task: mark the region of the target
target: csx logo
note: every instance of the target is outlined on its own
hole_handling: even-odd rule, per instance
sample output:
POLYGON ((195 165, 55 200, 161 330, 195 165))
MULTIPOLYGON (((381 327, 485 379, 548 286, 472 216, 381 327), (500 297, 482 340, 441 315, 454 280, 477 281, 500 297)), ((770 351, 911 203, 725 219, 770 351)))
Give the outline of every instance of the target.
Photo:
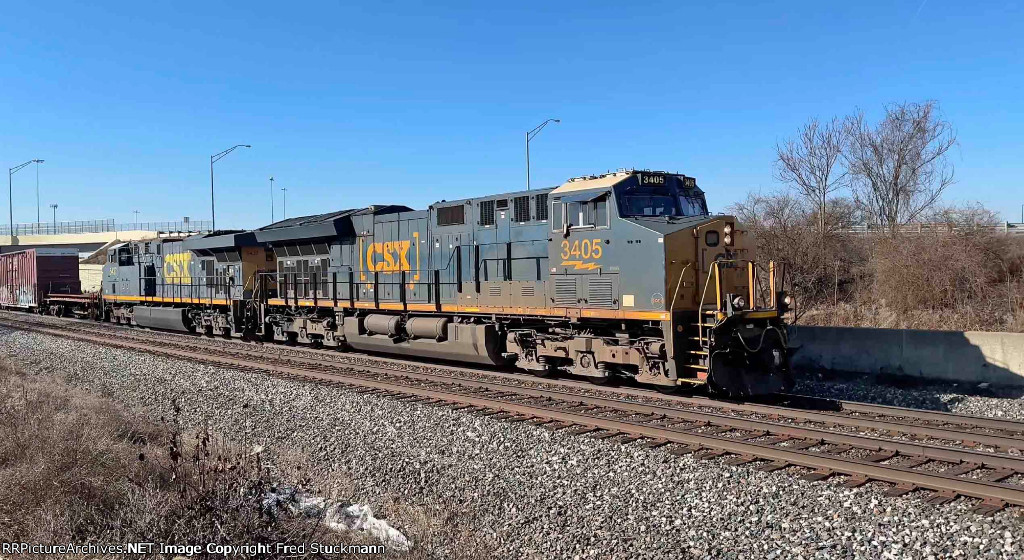
POLYGON ((163 262, 163 269, 165 282, 171 284, 191 284, 190 266, 192 258, 192 253, 177 253, 165 255, 163 262))
POLYGON ((366 269, 370 271, 386 272, 407 271, 412 270, 409 260, 411 241, 407 240, 398 240, 400 241, 381 242, 369 244, 366 250, 366 269))

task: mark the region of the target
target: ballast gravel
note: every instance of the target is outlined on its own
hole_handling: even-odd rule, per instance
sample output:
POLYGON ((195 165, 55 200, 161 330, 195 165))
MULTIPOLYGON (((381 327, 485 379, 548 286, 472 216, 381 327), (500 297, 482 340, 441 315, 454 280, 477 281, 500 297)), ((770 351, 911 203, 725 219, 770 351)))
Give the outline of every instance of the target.
MULTIPOLYGON (((808 483, 784 471, 769 473, 642 448, 549 431, 529 425, 477 417, 447 409, 352 393, 339 389, 91 345, 51 336, 1 329, 0 352, 28 370, 63 373, 71 382, 103 392, 128 406, 149 409, 155 417, 170 412, 172 399, 179 399, 188 423, 210 422, 214 430, 239 441, 299 449, 351 476, 363 498, 378 508, 386 496, 410 503, 441 503, 460 513, 460 522, 492 543, 499 558, 1020 558, 1024 549, 1024 515, 1016 508, 986 518, 968 512, 975 500, 960 499, 942 507, 924 503, 919 496, 883 497, 883 484, 848 490, 835 482, 808 483)), ((400 518, 391 521, 400 530, 400 518)))
POLYGON ((915 408, 978 416, 985 416, 1024 422, 1024 392, 1019 388, 991 386, 987 384, 960 384, 936 382, 926 383, 910 378, 881 378, 866 376, 846 376, 822 375, 804 375, 795 388, 795 393, 894 406, 915 408))

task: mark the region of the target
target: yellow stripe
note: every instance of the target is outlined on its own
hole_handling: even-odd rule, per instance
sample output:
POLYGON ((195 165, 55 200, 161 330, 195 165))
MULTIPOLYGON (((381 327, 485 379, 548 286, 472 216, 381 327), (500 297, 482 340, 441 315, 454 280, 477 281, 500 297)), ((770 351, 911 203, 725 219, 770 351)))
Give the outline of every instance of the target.
MULTIPOLYGON (((480 306, 462 306, 451 304, 442 304, 442 312, 519 315, 532 315, 562 317, 570 317, 572 312, 578 312, 581 317, 594 318, 652 320, 668 320, 670 316, 669 312, 649 311, 629 311, 594 309, 514 307, 480 306)), ((228 305, 230 301, 226 299, 174 298, 150 297, 146 296, 108 295, 103 298, 108 301, 175 303, 196 304, 228 305)), ((354 307, 362 309, 404 310, 434 312, 436 308, 434 304, 410 303, 405 306, 397 302, 382 302, 378 308, 371 302, 356 302, 354 307)), ((331 300, 319 300, 315 303, 318 307, 335 308, 349 308, 348 302, 340 301, 336 307, 331 300)), ((747 312, 746 317, 754 318, 773 317, 776 311, 747 312)), ((285 300, 280 298, 268 299, 268 304, 277 306, 294 305, 294 300, 285 300)), ((315 302, 310 299, 298 299, 298 306, 313 307, 315 302)))
POLYGON ((741 313, 741 316, 745 318, 757 319, 760 318, 773 318, 778 316, 778 310, 769 310, 767 311, 753 311, 741 313))
POLYGON ((104 295, 104 300, 111 301, 140 302, 169 303, 203 304, 220 305, 229 305, 229 300, 225 299, 193 298, 166 298, 162 297, 115 295, 104 295))

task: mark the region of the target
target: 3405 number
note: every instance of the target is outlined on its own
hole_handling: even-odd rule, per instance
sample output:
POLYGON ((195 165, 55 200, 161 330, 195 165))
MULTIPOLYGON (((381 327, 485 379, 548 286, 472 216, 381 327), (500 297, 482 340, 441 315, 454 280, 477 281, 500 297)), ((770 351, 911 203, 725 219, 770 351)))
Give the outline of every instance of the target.
POLYGON ((560 255, 563 260, 572 258, 581 259, 600 259, 603 254, 602 239, 585 239, 573 241, 571 244, 568 240, 561 241, 561 253, 560 255))

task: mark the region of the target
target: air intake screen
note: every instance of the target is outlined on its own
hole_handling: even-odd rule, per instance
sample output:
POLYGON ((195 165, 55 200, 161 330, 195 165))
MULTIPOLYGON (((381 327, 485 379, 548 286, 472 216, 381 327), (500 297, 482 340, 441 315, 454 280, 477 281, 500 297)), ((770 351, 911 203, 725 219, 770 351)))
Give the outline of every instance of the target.
POLYGON ((495 224, 495 204, 494 200, 487 200, 481 202, 479 206, 480 212, 480 225, 486 226, 495 224))
POLYGON ((529 221, 530 219, 529 196, 520 196, 513 199, 513 218, 515 222, 520 223, 529 221))
POLYGON ((535 195, 534 200, 536 211, 536 219, 540 221, 547 220, 549 215, 548 206, 548 193, 535 195))

